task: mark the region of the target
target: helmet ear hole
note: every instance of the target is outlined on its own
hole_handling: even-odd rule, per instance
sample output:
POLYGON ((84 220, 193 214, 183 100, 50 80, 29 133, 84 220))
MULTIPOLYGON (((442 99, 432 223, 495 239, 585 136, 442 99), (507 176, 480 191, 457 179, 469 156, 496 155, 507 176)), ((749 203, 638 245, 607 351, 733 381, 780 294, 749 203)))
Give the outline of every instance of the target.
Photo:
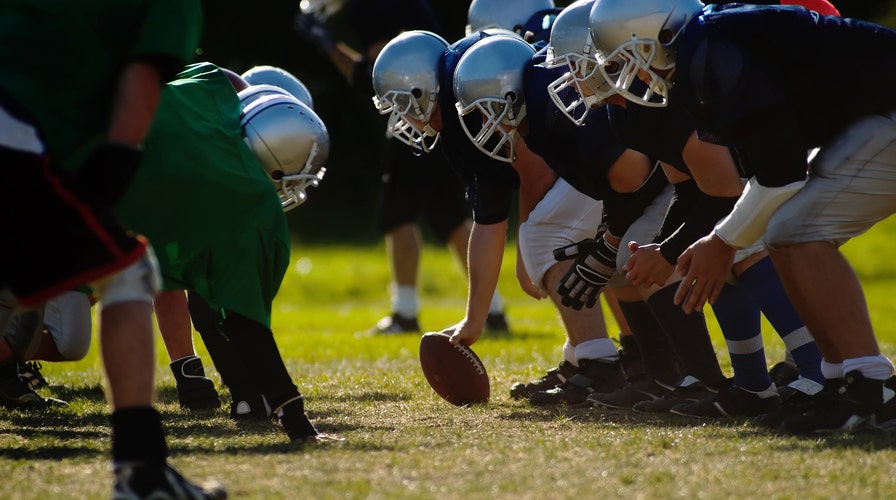
POLYGON ((274 170, 270 172, 270 175, 273 180, 278 181, 282 179, 284 177, 285 173, 281 170, 274 170))
POLYGON ((414 88, 411 90, 411 94, 415 97, 414 98, 420 100, 423 96, 423 91, 419 88, 414 88))
POLYGON ((518 97, 516 92, 510 91, 505 94, 505 98, 510 100, 510 102, 515 103, 516 103, 518 97))
POLYGON ((673 30, 667 28, 661 30, 659 34, 657 39, 661 45, 665 46, 669 44, 673 41, 674 35, 673 30))

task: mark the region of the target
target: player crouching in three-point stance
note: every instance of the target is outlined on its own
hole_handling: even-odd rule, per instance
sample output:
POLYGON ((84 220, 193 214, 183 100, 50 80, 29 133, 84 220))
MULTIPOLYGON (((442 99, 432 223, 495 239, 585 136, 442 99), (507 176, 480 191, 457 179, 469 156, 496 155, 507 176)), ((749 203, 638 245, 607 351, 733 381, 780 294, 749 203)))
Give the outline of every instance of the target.
POLYGON ((701 139, 733 147, 744 167, 755 175, 729 216, 682 254, 677 265, 685 276, 675 298, 689 312, 717 299, 736 250, 763 238, 789 297, 824 355, 822 370, 828 382, 820 392, 790 405, 790 413, 779 426, 790 433, 849 429, 868 424, 886 427, 896 423, 896 382, 891 361, 879 352, 860 283, 838 247, 896 211, 896 99, 891 91, 896 79, 890 56, 896 47, 896 32, 868 22, 822 15, 797 6, 705 5, 695 0, 596 0, 591 13, 591 31, 604 75, 627 100, 658 106, 674 100, 684 101, 701 139), (850 60, 851 99, 831 99, 839 91, 830 82, 831 65, 840 60, 850 60), (807 163, 806 152, 816 146, 821 150, 807 163), (642 92, 632 92, 639 79, 646 86, 642 92))

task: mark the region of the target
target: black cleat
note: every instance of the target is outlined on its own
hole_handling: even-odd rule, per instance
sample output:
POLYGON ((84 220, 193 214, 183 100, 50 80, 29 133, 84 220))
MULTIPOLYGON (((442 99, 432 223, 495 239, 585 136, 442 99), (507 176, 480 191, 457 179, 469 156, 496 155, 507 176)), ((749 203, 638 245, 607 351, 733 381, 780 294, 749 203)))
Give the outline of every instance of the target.
POLYGON ((529 398, 530 405, 541 406, 564 404, 571 406, 580 406, 589 404, 587 397, 596 392, 612 392, 626 385, 627 381, 618 360, 612 362, 596 360, 579 360, 579 372, 560 385, 552 389, 533 393, 529 398))
POLYGON ((138 500, 142 499, 175 500, 218 500, 227 498, 227 493, 223 486, 216 482, 210 482, 199 485, 190 482, 168 465, 161 466, 133 465, 120 464, 114 467, 115 480, 112 497, 115 500, 138 500))
POLYGON ((198 356, 190 356, 173 361, 170 366, 176 381, 176 386, 180 407, 187 409, 214 409, 221 407, 221 400, 215 388, 213 381, 205 376, 201 360, 198 356))
POLYGON ((391 316, 387 316, 379 320, 376 325, 372 328, 370 332, 375 335, 389 334, 420 333, 420 328, 416 317, 409 318, 394 312, 391 316))
POLYGON ((552 389, 562 384, 578 372, 579 368, 569 362, 564 360, 559 366, 550 370, 544 375, 538 379, 525 383, 515 383, 510 389, 510 396, 514 399, 527 399, 534 393, 552 389))

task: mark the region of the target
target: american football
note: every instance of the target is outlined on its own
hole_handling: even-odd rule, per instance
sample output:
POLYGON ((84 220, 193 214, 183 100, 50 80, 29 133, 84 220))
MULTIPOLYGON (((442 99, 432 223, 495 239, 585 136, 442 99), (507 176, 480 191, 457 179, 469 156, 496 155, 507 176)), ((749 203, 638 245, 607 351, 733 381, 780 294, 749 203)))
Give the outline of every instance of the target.
POLYGON ((452 345, 449 341, 449 335, 441 332, 430 332, 422 335, 419 351, 420 364, 427 381, 434 391, 448 402, 457 406, 463 406, 488 402, 490 394, 490 381, 484 365, 478 356, 468 347, 460 345, 452 345))

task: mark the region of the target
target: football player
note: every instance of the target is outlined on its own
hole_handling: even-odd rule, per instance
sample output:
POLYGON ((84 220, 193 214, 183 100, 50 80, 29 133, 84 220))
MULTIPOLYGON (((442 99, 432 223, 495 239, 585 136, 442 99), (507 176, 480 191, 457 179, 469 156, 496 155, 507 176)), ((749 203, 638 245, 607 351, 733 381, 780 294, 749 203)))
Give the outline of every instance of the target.
MULTIPOLYGON (((714 224, 728 213, 742 190, 741 176, 728 149, 700 141, 694 132, 692 122, 680 105, 667 106, 629 104, 603 79, 592 53, 586 64, 578 66, 569 62, 583 62, 579 55, 593 48, 586 34, 592 1, 577 4, 577 22, 569 25, 573 40, 587 40, 563 47, 553 47, 562 54, 571 54, 550 63, 569 67, 571 77, 584 96, 592 97, 591 106, 601 105, 604 100, 613 105, 597 110, 602 113, 607 111, 615 132, 628 146, 660 160, 676 192, 670 212, 653 244, 629 244, 634 252, 624 268, 630 281, 637 286, 660 286, 671 299, 677 288, 678 277, 674 272, 677 257, 690 244, 709 232, 714 224)), ((740 251, 732 268, 737 286, 728 283, 713 308, 727 342, 734 375, 731 385, 724 383, 720 392, 703 400, 671 408, 671 412, 702 417, 751 416, 768 413, 778 407, 780 397, 768 374, 761 335, 760 310, 767 316, 796 360, 804 379, 793 383, 804 391, 815 392, 821 389, 820 354, 811 336, 790 304, 768 257, 759 244, 740 251)))
POLYGON ((236 74, 205 62, 189 66, 165 87, 153 128, 146 141, 143 168, 122 200, 116 212, 127 225, 147 235, 160 250, 158 256, 164 290, 189 290, 191 316, 232 396, 231 414, 238 418, 240 401, 249 401, 250 409, 266 417, 262 395, 278 418, 291 442, 302 443, 332 438, 317 431, 305 415, 303 398, 286 370, 270 328, 271 306, 289 262, 290 239, 284 212, 306 201, 306 189, 321 181, 329 148, 328 131, 315 113, 283 89, 271 86, 250 86, 236 74), (150 200, 162 200, 166 203, 150 205, 150 200), (244 393, 235 389, 249 387, 244 393))
POLYGON ((679 257, 677 266, 685 276, 674 299, 690 312, 718 299, 736 251, 763 239, 792 303, 814 336, 825 358, 821 368, 827 380, 824 389, 793 408, 791 415, 780 419, 780 428, 793 433, 853 429, 863 424, 890 425, 896 422, 896 382, 891 361, 879 352, 860 284, 838 247, 896 210, 891 189, 896 171, 896 129, 892 88, 896 75, 887 58, 896 45, 896 32, 868 22, 821 15, 799 6, 705 5, 695 0, 660 0, 636 3, 613 0, 597 0, 591 13, 591 31, 604 74, 626 99, 646 105, 663 105, 679 100, 689 112, 701 140, 732 148, 752 178, 731 213, 679 257), (829 99, 836 90, 828 83, 832 61, 849 60, 853 73, 851 93, 875 99, 829 99), (821 148, 808 162, 805 152, 821 148), (643 82, 646 92, 635 91, 638 81, 643 82))
POLYGON ((0 198, 7 220, 3 231, 14 245, 4 245, 0 286, 0 328, 4 328, 9 315, 22 308, 33 308, 75 287, 93 282, 100 295, 101 318, 100 337, 112 411, 112 459, 115 478, 114 495, 119 498, 173 497, 220 498, 227 496, 219 484, 202 489, 183 478, 167 463, 166 442, 159 413, 152 407, 154 361, 153 350, 152 299, 158 288, 158 271, 148 241, 125 231, 111 213, 141 164, 141 145, 153 119, 162 85, 195 54, 202 24, 202 11, 198 1, 150 1, 124 2, 109 0, 75 3, 7 1, 0 15, 0 76, 0 163, 4 164, 0 198))
MULTIPOLYGON (((520 178, 509 164, 484 155, 466 138, 454 108, 455 98, 452 90, 454 69, 462 54, 480 40, 493 36, 513 36, 524 44, 521 39, 507 30, 486 30, 471 34, 450 46, 442 39, 429 32, 409 32, 396 37, 382 51, 374 66, 375 102, 380 112, 390 114, 390 126, 410 144, 422 148, 436 140, 440 142, 451 163, 467 184, 467 194, 473 208, 474 222, 470 240, 469 267, 470 285, 465 318, 449 330, 454 334, 454 341, 472 344, 481 335, 486 319, 490 298, 495 289, 502 260, 512 194, 520 185, 520 178)), ((589 359, 608 358, 607 369, 613 371, 617 381, 624 378, 618 366, 616 349, 606 336, 599 308, 579 316, 590 316, 587 321, 576 321, 573 313, 563 320, 570 334, 564 350, 566 362, 537 386, 517 387, 512 393, 513 397, 528 398, 532 392, 550 389, 578 373, 576 351, 584 353, 585 346, 577 349, 576 345, 586 340, 602 340, 591 345, 603 355, 588 354, 589 359)), ((553 173, 547 169, 532 172, 526 188, 521 193, 521 211, 524 219, 554 181, 553 173)), ((531 279, 525 277, 520 283, 527 292, 539 298, 547 294, 533 285, 531 279)), ((591 216, 596 226, 600 221, 600 207, 592 207, 591 216)), ((584 403, 583 395, 577 403, 584 403)))
MULTIPOLYGON (((579 251, 574 265, 561 266, 565 271, 549 281, 557 303, 579 310, 594 305, 598 293, 617 271, 626 255, 616 256, 621 235, 651 238, 657 230, 668 205, 671 189, 646 155, 625 148, 612 134, 607 119, 595 120, 585 127, 578 127, 564 119, 559 109, 552 104, 547 92, 548 84, 558 78, 558 72, 543 67, 546 52, 522 51, 520 41, 504 37, 495 37, 478 43, 465 53, 458 64, 454 80, 458 111, 470 139, 485 153, 510 160, 517 170, 534 163, 553 168, 564 180, 555 184, 532 214, 550 204, 552 192, 570 184, 577 186, 591 204, 602 199, 608 228, 595 238, 561 249, 579 251), (483 125, 476 133, 477 121, 483 125)), ((645 364, 650 376, 635 380, 626 386, 627 408, 641 401, 655 399, 681 384, 682 388, 675 394, 705 392, 718 385, 721 373, 702 315, 685 315, 666 297, 638 293, 618 274, 615 285, 634 330, 650 347, 651 362, 645 364), (674 352, 687 376, 681 381, 671 361, 674 352)), ((520 228, 520 244, 526 268, 538 269, 552 254, 541 248, 554 223, 563 219, 553 214, 547 220, 529 220, 520 228)), ((597 227, 577 216, 588 203, 567 194, 562 197, 562 213, 574 215, 559 234, 593 233, 597 227)), ((587 398, 616 391, 611 386, 587 392, 573 379, 567 383, 529 400, 562 395, 587 398)), ((555 24, 551 37, 558 31, 555 24)), ((557 17, 558 23, 567 11, 557 17)))
MULTIPOLYGON (((418 150, 405 147, 392 129, 388 128, 380 162, 383 173, 376 218, 377 229, 384 234, 391 277, 389 288, 392 312, 379 320, 370 332, 376 334, 419 332, 419 292, 417 286, 422 238, 417 221, 422 217, 437 239, 448 246, 457 259, 462 271, 467 272, 467 246, 471 225, 469 204, 465 202, 461 185, 442 154, 422 155, 418 150)), ((372 66, 380 51, 387 42, 403 31, 417 29, 440 33, 443 27, 425 0, 349 0, 343 5, 347 20, 363 47, 361 53, 333 38, 312 2, 297 21, 297 31, 326 55, 358 92, 366 98, 372 95, 372 66)), ((492 330, 508 330, 501 295, 496 291, 491 300, 487 325, 492 330)))

